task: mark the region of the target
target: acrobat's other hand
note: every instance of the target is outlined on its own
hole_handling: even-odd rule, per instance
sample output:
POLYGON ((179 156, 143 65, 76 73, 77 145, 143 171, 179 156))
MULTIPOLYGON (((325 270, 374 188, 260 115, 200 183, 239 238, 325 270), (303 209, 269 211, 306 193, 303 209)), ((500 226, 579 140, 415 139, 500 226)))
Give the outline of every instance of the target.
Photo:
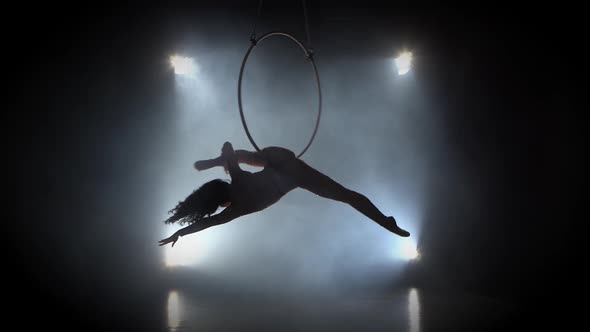
POLYGON ((180 236, 176 233, 173 234, 173 235, 165 239, 159 241, 159 246, 163 246, 169 243, 172 243, 172 247, 174 247, 174 246, 177 241, 179 237, 180 236))

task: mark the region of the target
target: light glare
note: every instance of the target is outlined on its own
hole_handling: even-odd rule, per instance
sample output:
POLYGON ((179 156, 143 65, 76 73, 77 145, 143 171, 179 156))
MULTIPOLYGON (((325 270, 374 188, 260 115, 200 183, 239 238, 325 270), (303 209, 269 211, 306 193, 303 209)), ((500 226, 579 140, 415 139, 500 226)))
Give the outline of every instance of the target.
POLYGON ((165 263, 167 267, 188 266, 195 265, 201 258, 202 250, 200 245, 198 241, 187 241, 187 239, 181 239, 173 247, 169 245, 165 248, 165 263))

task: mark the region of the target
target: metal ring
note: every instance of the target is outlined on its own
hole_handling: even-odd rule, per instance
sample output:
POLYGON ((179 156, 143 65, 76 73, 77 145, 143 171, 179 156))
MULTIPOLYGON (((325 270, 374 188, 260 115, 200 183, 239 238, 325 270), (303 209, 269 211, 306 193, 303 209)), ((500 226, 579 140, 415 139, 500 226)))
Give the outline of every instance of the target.
POLYGON ((259 152, 261 151, 250 134, 244 115, 242 103, 242 81, 244 69, 250 54, 254 48, 256 46, 265 39, 272 36, 281 36, 289 38, 297 44, 304 52, 307 59, 311 62, 316 80, 319 98, 318 101, 318 113, 313 133, 309 141, 301 153, 296 156, 299 158, 305 153, 312 143, 316 135, 321 117, 322 107, 322 98, 319 74, 313 57, 313 53, 306 48, 301 42, 289 34, 282 32, 270 32, 261 36, 253 41, 247 51, 242 63, 240 70, 238 84, 238 101, 240 114, 242 123, 249 140, 255 149, 259 152))

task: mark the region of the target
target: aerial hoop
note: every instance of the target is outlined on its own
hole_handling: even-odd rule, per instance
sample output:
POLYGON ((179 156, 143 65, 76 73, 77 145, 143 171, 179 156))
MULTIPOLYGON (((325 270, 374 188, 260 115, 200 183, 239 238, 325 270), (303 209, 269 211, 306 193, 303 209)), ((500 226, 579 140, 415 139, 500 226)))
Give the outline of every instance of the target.
POLYGON ((242 101, 242 81, 244 69, 250 54, 257 45, 267 38, 274 36, 281 36, 289 38, 297 44, 303 51, 307 59, 311 62, 317 84, 318 96, 318 111, 314 131, 309 141, 303 150, 297 156, 298 159, 305 153, 312 143, 316 135, 321 117, 322 107, 322 98, 319 74, 313 58, 313 52, 309 50, 298 40, 289 34, 282 32, 269 32, 257 38, 254 36, 251 37, 251 44, 246 53, 241 66, 238 81, 238 98, 239 110, 243 126, 249 140, 255 149, 259 152, 261 151, 250 134, 244 115, 242 101))

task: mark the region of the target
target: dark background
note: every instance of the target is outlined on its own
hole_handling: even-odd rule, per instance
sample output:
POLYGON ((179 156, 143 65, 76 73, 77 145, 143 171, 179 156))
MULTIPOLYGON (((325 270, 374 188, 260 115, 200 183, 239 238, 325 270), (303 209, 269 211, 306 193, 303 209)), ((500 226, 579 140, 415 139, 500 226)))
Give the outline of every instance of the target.
MULTIPOLYGON (((122 215, 153 220, 154 209, 148 206, 158 199, 151 179, 159 171, 149 162, 171 147, 162 142, 173 125, 165 110, 174 96, 173 74, 156 66, 176 44, 169 38, 186 27, 194 27, 213 49, 232 38, 246 43, 256 11, 256 1, 242 2, 215 1, 168 7, 59 5, 22 7, 5 12, 16 20, 3 22, 5 67, 9 101, 3 112, 6 175, 8 179, 5 232, 9 265, 5 269, 4 302, 9 305, 8 317, 21 317, 20 326, 39 321, 48 326, 159 326, 163 314, 147 302, 164 297, 160 285, 172 282, 160 266, 154 232, 137 223, 126 223, 122 215), (239 36, 233 32, 247 26, 239 36)), ((412 70, 443 113, 437 115, 441 136, 451 149, 434 151, 428 156, 432 171, 452 175, 452 179, 434 174, 428 186, 420 248, 429 254, 405 273, 400 283, 472 293, 498 298, 524 310, 522 317, 543 317, 543 322, 558 322, 576 306, 569 302, 581 292, 579 247, 581 195, 585 177, 582 106, 577 102, 581 88, 578 55, 583 45, 583 21, 576 8, 534 5, 515 8, 508 4, 468 9, 432 8, 402 8, 375 1, 350 2, 319 2, 309 4, 311 36, 318 58, 385 56, 392 52, 387 38, 400 37, 416 48, 420 63, 412 70), (456 187, 471 186, 475 199, 456 194, 456 187)), ((262 19, 268 27, 290 24, 302 34, 300 2, 266 2, 262 19)), ((235 98, 234 86, 230 86, 227 98, 235 98)))

